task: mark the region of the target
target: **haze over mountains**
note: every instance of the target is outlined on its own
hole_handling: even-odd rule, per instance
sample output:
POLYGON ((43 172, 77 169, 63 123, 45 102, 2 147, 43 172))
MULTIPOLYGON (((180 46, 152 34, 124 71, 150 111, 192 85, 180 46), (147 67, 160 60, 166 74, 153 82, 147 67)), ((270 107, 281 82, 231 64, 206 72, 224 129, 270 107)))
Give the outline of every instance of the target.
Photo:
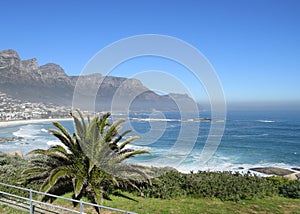
POLYGON ((59 105, 71 106, 72 104, 74 89, 76 87, 80 93, 78 95, 84 104, 87 100, 95 99, 88 92, 97 90, 96 103, 96 110, 110 110, 113 101, 114 110, 127 110, 128 106, 131 110, 140 111, 156 110, 167 111, 176 111, 180 110, 188 111, 191 106, 195 106, 195 102, 188 95, 180 94, 159 95, 150 90, 142 84, 142 82, 136 79, 131 79, 109 76, 105 77, 98 73, 85 76, 68 76, 60 66, 54 63, 50 63, 40 66, 35 58, 22 61, 17 52, 13 50, 4 50, 0 52, 0 91, 18 99, 25 101, 48 103, 59 105), (129 101, 131 105, 127 106, 129 101))

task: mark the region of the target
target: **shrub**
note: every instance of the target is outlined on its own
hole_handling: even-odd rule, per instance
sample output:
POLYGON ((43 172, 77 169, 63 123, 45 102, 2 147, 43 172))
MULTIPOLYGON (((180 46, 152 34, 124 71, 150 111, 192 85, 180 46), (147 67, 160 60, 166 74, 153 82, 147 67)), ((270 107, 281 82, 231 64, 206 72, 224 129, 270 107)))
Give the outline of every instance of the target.
POLYGON ((290 198, 300 198, 300 181, 294 180, 295 181, 290 181, 287 183, 286 183, 280 187, 279 188, 279 194, 285 197, 290 198))
MULTIPOLYGON (((38 184, 34 183, 28 185, 22 184, 22 178, 23 180, 22 171, 30 167, 32 165, 31 164, 28 160, 16 155, 7 155, 1 152, 0 153, 0 182, 17 186, 32 189, 38 190, 39 188, 38 184)), ((28 191, 23 191, 16 189, 0 185, 0 190, 3 191, 13 194, 16 194, 20 196, 28 197, 29 195, 28 191)))
POLYGON ((278 189, 285 184, 291 181, 287 178, 276 176, 271 176, 269 177, 264 178, 273 186, 278 189))
POLYGON ((146 186, 143 188, 143 192, 147 197, 164 198, 174 198, 182 196, 186 196, 196 198, 217 198, 224 200, 237 201, 247 199, 260 198, 273 195, 276 193, 276 189, 268 180, 250 174, 250 173, 243 175, 239 173, 227 172, 208 172, 200 171, 197 173, 185 174, 175 171, 170 171, 161 176, 155 181, 153 181, 153 186, 146 186))

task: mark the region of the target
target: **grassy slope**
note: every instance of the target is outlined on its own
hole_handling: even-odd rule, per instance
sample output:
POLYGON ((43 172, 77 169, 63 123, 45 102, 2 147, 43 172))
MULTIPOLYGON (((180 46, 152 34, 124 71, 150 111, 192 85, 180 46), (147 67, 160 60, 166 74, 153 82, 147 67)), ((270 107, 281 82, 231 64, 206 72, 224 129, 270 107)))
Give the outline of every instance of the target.
POLYGON ((105 205, 122 209, 133 211, 139 213, 173 213, 171 214, 180 213, 186 213, 190 214, 195 213, 252 213, 284 213, 288 214, 291 213, 296 214, 296 213, 300 214, 300 200, 281 198, 283 197, 275 197, 262 199, 252 200, 246 200, 238 202, 223 202, 219 200, 205 199, 199 199, 183 198, 168 200, 135 198, 140 202, 127 201, 129 200, 114 197, 112 201, 105 201, 105 205))
POLYGON ((0 213, 3 214, 27 214, 29 213, 15 208, 13 208, 9 206, 4 204, 0 204, 0 213))
MULTIPOLYGON (((289 199, 281 197, 274 197, 262 199, 250 200, 245 200, 238 202, 223 202, 219 200, 206 199, 181 198, 168 200, 164 199, 153 199, 136 197, 132 196, 134 198, 139 202, 130 201, 126 199, 117 197, 112 197, 113 201, 105 201, 103 205, 112 207, 131 211, 143 214, 149 213, 150 214, 170 213, 174 214, 178 213, 179 214, 186 213, 188 214, 209 213, 213 214, 218 213, 249 213, 256 214, 254 213, 295 214, 300 214, 300 199, 289 199)), ((6 205, 0 204, 0 213, 13 214, 26 213, 13 208, 11 208, 6 205)), ((58 200, 56 204, 72 208, 72 205, 58 200)), ((85 211, 89 213, 95 213, 92 209, 86 207, 85 211)))

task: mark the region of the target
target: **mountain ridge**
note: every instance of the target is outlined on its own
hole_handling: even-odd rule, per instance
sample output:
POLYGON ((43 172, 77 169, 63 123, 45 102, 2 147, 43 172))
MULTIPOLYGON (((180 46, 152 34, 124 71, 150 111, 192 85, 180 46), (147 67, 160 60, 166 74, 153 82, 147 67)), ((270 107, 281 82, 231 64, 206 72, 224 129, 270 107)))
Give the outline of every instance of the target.
POLYGON ((123 77, 103 76, 98 73, 82 76, 69 76, 60 65, 53 63, 49 63, 39 66, 36 58, 22 60, 19 55, 15 50, 10 49, 0 51, 0 90, 12 96, 22 100, 37 102, 50 103, 61 105, 71 106, 75 87, 80 90, 79 96, 82 96, 82 102, 84 103, 88 96, 90 91, 97 90, 96 101, 96 106, 97 110, 110 110, 113 101, 119 101, 115 103, 114 109, 119 110, 126 110, 126 106, 129 98, 131 99, 130 108, 137 111, 157 110, 168 111, 174 111, 178 110, 177 99, 187 107, 194 104, 194 100, 187 95, 179 94, 159 95, 144 86, 140 80, 132 78, 128 79, 123 77))

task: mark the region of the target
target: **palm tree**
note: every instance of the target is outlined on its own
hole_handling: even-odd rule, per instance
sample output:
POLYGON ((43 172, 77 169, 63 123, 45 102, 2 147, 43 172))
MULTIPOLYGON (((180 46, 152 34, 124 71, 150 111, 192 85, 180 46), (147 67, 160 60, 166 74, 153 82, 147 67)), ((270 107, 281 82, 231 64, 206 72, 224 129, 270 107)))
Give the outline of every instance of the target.
POLYGON ((71 113, 74 121, 75 133, 71 136, 67 130, 58 122, 52 123, 57 129, 50 130, 50 133, 59 139, 62 144, 53 146, 48 149, 36 149, 29 153, 36 155, 32 158, 33 167, 24 171, 27 176, 26 182, 42 181, 40 191, 61 195, 71 191, 73 192, 73 197, 79 199, 85 196, 91 199, 93 203, 101 204, 103 198, 108 199, 110 194, 115 194, 126 197, 116 190, 129 186, 140 190, 136 184, 138 179, 143 182, 145 181, 150 182, 150 180, 140 167, 135 167, 134 165, 126 164, 125 160, 139 154, 146 154, 150 152, 143 150, 139 150, 125 149, 125 146, 138 138, 137 136, 131 137, 123 141, 124 136, 130 132, 129 130, 119 134, 121 128, 120 124, 125 120, 119 120, 111 124, 108 120, 111 113, 107 113, 101 116, 95 116, 92 120, 88 117, 86 122, 81 112, 77 109, 78 117, 71 113))

